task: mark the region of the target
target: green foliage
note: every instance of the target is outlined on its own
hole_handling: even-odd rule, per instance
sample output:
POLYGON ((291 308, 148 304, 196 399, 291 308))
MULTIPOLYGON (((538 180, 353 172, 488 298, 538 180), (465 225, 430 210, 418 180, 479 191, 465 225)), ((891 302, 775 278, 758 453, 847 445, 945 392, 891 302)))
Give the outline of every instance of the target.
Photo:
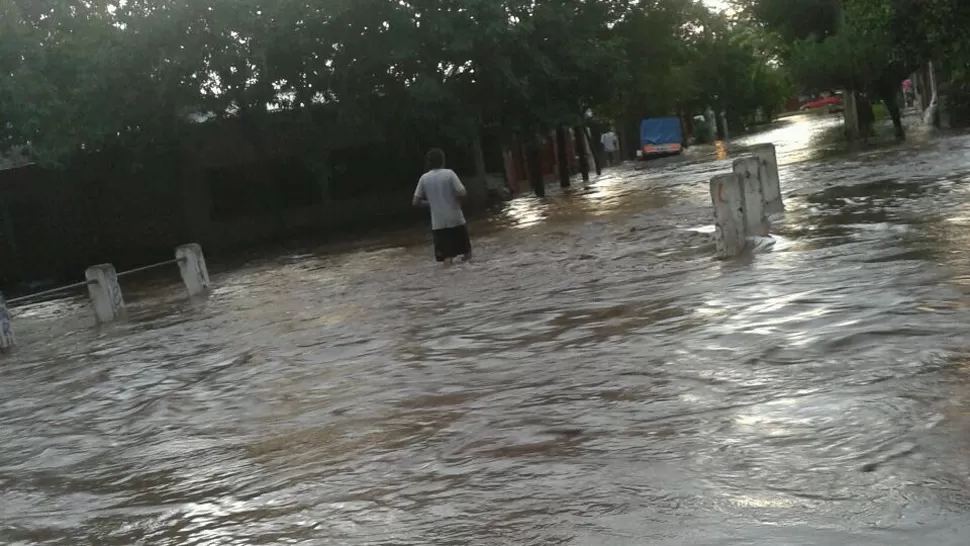
POLYGON ((636 10, 617 26, 617 32, 625 37, 626 48, 617 80, 616 95, 609 110, 613 117, 635 119, 676 114, 688 116, 705 111, 707 107, 728 112, 735 127, 753 122, 759 110, 770 118, 779 112, 791 94, 788 75, 777 62, 775 38, 757 26, 735 23, 722 14, 713 13, 693 1, 667 1, 651 9, 636 10))
POLYGON ((947 60, 965 66, 970 59, 970 4, 964 0, 896 0, 905 19, 901 31, 906 31, 907 42, 922 58, 933 58, 939 60, 947 60))
POLYGON ((810 38, 818 40, 836 33, 839 25, 840 7, 842 0, 736 0, 736 4, 747 17, 762 22, 767 27, 776 32, 786 41, 805 40, 810 38))
POLYGON ((970 3, 962 0, 813 0, 742 0, 748 15, 785 39, 782 55, 795 81, 807 91, 814 91, 842 87, 886 93, 926 60, 943 60, 952 65, 967 66, 970 54, 970 3), (807 17, 803 10, 811 3, 823 4, 824 19, 807 17))
POLYGON ((28 144, 35 160, 62 162, 78 152, 105 150, 157 153, 178 145, 194 118, 234 118, 261 147, 272 117, 282 112, 304 132, 316 135, 365 132, 377 138, 390 127, 425 129, 456 141, 472 138, 482 126, 512 137, 579 123, 587 109, 617 117, 697 112, 711 104, 748 118, 759 108, 771 114, 783 100, 788 88, 765 33, 752 26, 740 27, 694 0, 326 0, 90 0, 1 0, 0 15, 0 148, 28 144))
POLYGON ((929 60, 950 78, 939 78, 941 88, 951 90, 949 106, 955 120, 965 117, 970 94, 965 92, 970 62, 970 3, 963 0, 841 0, 835 26, 804 18, 799 10, 807 3, 803 0, 738 0, 745 5, 745 13, 785 39, 786 46, 782 48, 782 56, 795 81, 806 91, 840 88, 864 92, 885 102, 896 128, 897 136, 902 138, 903 132, 896 99, 901 81, 929 60))

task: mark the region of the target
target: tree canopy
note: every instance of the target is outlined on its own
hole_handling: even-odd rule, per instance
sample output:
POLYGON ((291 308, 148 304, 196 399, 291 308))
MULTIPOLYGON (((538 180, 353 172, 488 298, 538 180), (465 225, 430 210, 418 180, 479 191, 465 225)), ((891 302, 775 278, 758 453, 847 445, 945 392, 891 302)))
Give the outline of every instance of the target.
POLYGON ((786 96, 785 80, 772 56, 754 37, 757 27, 737 25, 694 0, 276 0, 6 0, 0 6, 0 145, 6 149, 26 143, 35 158, 56 162, 80 150, 155 149, 177 141, 180 132, 193 121, 234 117, 256 130, 272 112, 289 111, 313 122, 316 110, 331 111, 327 121, 340 127, 432 124, 460 138, 485 127, 503 134, 544 131, 560 125, 580 123, 587 108, 621 117, 695 112, 707 106, 732 109, 738 118, 776 109, 786 96))
MULTIPOLYGON (((892 111, 900 82, 929 60, 946 67, 957 83, 966 79, 970 65, 970 3, 963 0, 737 0, 738 6, 747 17, 780 37, 782 41, 780 52, 794 80, 805 92, 842 88, 869 93, 886 101, 892 111)), ((898 134, 902 130, 897 113, 893 112, 898 134)))

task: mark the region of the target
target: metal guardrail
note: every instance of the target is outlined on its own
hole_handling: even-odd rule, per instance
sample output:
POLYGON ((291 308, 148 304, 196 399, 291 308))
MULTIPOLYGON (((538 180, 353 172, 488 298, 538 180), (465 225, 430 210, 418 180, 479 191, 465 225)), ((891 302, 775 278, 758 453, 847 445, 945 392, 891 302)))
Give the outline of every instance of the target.
POLYGON ((88 285, 97 281, 85 281, 76 283, 20 297, 7 300, 8 307, 45 297, 61 293, 88 286, 88 285))
POLYGON ((60 294, 87 286, 97 323, 102 324, 125 318, 125 304, 119 279, 139 273, 177 264, 180 275, 190 298, 205 297, 210 291, 210 280, 201 247, 197 244, 186 244, 175 249, 175 259, 148 265, 117 273, 112 264, 102 264, 89 267, 85 272, 85 281, 39 292, 5 301, 0 293, 0 354, 8 353, 15 348, 16 341, 11 323, 10 305, 23 304, 46 297, 60 294))
MULTIPOLYGON (((35 300, 73 290, 97 283, 97 281, 84 281, 19 297, 6 300, 8 307, 14 306, 35 300)), ((184 263, 185 259, 174 259, 145 266, 118 273, 117 275, 118 279, 135 274, 167 266, 184 263)))
POLYGON ((117 274, 118 278, 122 278, 128 276, 138 273, 171 265, 179 264, 184 262, 184 259, 173 259, 137 268, 123 272, 117 274))

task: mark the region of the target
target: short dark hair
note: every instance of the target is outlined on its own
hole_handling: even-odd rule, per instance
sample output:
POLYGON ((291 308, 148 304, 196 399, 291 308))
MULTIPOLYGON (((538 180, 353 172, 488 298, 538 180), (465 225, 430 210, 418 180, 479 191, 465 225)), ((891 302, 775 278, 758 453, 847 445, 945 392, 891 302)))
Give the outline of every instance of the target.
POLYGON ((433 148, 427 152, 425 159, 428 169, 442 169, 445 165, 445 154, 443 150, 439 148, 433 148))

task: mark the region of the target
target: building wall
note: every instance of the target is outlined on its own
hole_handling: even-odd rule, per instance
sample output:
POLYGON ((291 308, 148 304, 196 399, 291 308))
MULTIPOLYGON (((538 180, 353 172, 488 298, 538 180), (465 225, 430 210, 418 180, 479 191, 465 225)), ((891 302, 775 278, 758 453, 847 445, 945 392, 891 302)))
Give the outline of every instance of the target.
MULTIPOLYGON (((410 205, 414 187, 423 169, 423 143, 393 146, 378 143, 360 144, 336 151, 286 131, 266 134, 262 151, 232 127, 209 127, 184 139, 180 148, 154 158, 135 160, 122 157, 90 156, 74 161, 67 170, 46 169, 33 165, 0 171, 0 288, 19 293, 34 291, 17 283, 40 280, 61 283, 78 280, 89 265, 109 262, 123 270, 170 258, 176 245, 198 241, 209 254, 228 252, 275 240, 303 236, 322 236, 401 221, 427 222, 427 213, 410 205)), ((485 204, 485 176, 476 174, 474 157, 468 147, 457 145, 447 150, 450 165, 457 170, 476 201, 473 206, 485 204)))
POLYGON ((0 171, 0 287, 28 279, 55 278, 80 260, 90 247, 90 234, 83 229, 86 204, 77 192, 63 186, 57 178, 46 175, 36 165, 0 171))

